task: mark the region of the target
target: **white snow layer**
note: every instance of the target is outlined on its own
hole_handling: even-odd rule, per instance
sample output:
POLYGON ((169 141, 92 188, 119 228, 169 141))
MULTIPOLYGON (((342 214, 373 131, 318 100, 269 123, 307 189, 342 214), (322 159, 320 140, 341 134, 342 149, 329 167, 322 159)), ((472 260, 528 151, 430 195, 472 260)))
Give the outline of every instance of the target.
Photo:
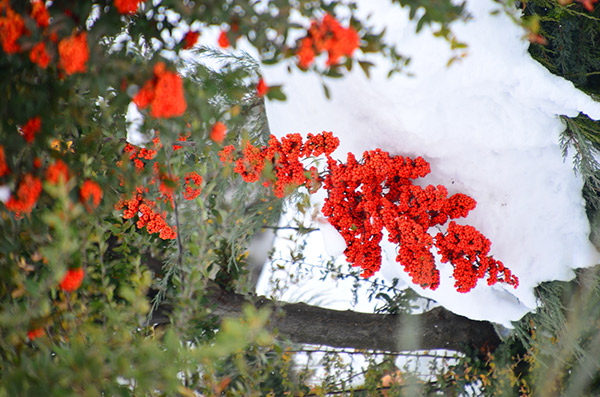
MULTIPOLYGON (((358 67, 341 80, 327 79, 332 99, 326 100, 319 77, 295 70, 289 73, 284 66, 264 68, 266 83, 282 84, 289 99, 285 102, 268 102, 267 109, 271 132, 280 137, 291 132, 310 133, 332 131, 342 142, 335 155, 344 161, 349 150, 360 156, 363 151, 380 147, 396 155, 421 156, 431 163, 432 174, 422 180, 424 184, 444 184, 450 193, 463 192, 477 200, 477 207, 462 223, 474 226, 492 241, 491 253, 519 276, 520 284, 517 290, 500 284, 490 287, 481 279, 475 289, 465 295, 455 291, 451 264, 438 264, 441 274, 440 287, 433 291, 414 286, 400 264, 395 262, 395 247, 384 241, 384 261, 379 275, 389 279, 400 277, 419 293, 435 300, 451 311, 474 319, 492 321, 506 326, 537 307, 533 288, 543 281, 573 279, 573 269, 597 264, 600 256, 588 239, 589 227, 581 194, 583 180, 573 172, 571 158, 562 158, 558 136, 564 127, 557 115, 576 116, 580 111, 595 119, 600 118, 600 105, 575 88, 570 82, 551 74, 528 55, 524 31, 503 14, 491 15, 490 11, 496 8, 492 1, 474 1, 467 4, 473 20, 452 25, 457 37, 468 44, 468 56, 447 68, 451 53, 448 43, 433 36, 427 27, 418 35, 406 11, 386 0, 362 0, 358 7, 364 15, 371 13, 376 26, 387 27, 387 38, 412 59, 409 69, 415 76, 399 75, 386 79, 387 66, 380 61, 368 80, 358 67)), ((328 237, 327 247, 337 246, 339 255, 344 248, 328 237)), ((325 236, 337 232, 331 226, 325 236)))

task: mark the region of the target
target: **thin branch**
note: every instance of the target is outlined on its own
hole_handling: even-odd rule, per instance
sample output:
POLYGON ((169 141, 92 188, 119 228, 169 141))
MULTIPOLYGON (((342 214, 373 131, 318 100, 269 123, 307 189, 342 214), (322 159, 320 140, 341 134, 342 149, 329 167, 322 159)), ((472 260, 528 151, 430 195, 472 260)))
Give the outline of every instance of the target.
POLYGON ((171 143, 173 144, 171 145, 178 146, 196 146, 196 142, 194 141, 175 141, 171 143))
MULTIPOLYGON (((356 392, 371 391, 372 389, 361 388, 359 389, 349 389, 345 390, 337 391, 326 392, 322 394, 320 392, 319 394, 313 393, 296 395, 294 395, 298 397, 303 396, 309 397, 307 396, 323 396, 334 395, 347 394, 352 392, 356 392)), ((379 387, 374 390, 378 391, 384 391, 393 388, 390 386, 386 387, 379 387)))
MULTIPOLYGON (((303 396, 321 396, 340 395, 359 392, 368 392, 374 389, 362 388, 357 388, 355 389, 349 389, 337 391, 326 392, 323 394, 319 394, 311 393, 307 394, 297 395, 298 397, 303 396)), ((392 388, 397 389, 399 388, 402 389, 413 387, 415 386, 422 387, 426 385, 433 386, 437 383, 432 382, 422 383, 405 384, 383 387, 378 387, 373 390, 378 391, 384 391, 392 389, 392 388)), ((444 390, 437 387, 436 387, 436 390, 444 390)))
MULTIPOLYGON (((179 268, 181 273, 182 286, 185 285, 185 273, 183 267, 183 246, 180 233, 181 231, 178 211, 177 198, 175 194, 172 195, 172 200, 174 208, 176 227, 177 244, 178 250, 178 255, 177 259, 179 268)), ((171 170, 171 167, 169 163, 169 156, 167 153, 166 160, 166 165, 168 170, 171 170)))
POLYGON ((180 226, 178 213, 178 209, 176 197, 173 197, 174 211, 177 230, 176 234, 177 238, 178 254, 178 263, 180 270, 181 274, 182 286, 185 282, 185 273, 183 267, 183 245, 181 240, 180 231, 180 226))
POLYGON ((318 228, 314 228, 294 227, 288 226, 284 227, 272 226, 263 226, 261 227, 266 229, 281 230, 293 230, 305 233, 309 233, 311 232, 321 230, 318 228))
POLYGON ((396 352, 391 351, 375 350, 369 349, 363 350, 331 349, 328 350, 319 348, 315 349, 307 348, 309 349, 299 349, 285 350, 289 353, 327 353, 325 354, 335 353, 351 355, 387 355, 397 357, 411 357, 420 358, 422 357, 440 359, 456 359, 456 356, 450 356, 446 354, 440 355, 425 353, 396 352))

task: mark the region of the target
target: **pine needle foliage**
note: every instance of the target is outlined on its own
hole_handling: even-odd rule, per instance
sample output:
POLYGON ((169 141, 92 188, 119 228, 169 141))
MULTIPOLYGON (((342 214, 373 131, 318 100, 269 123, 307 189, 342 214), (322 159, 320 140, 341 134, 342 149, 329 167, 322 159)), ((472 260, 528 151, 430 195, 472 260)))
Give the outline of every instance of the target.
POLYGON ((542 284, 536 290, 542 305, 535 313, 529 314, 522 320, 517 328, 515 343, 523 344, 522 354, 530 357, 530 365, 521 375, 528 378, 529 383, 539 395, 596 395, 600 390, 600 363, 597 358, 600 351, 600 337, 598 330, 600 319, 597 309, 600 299, 600 267, 578 271, 576 280, 572 282, 551 282, 542 284))
POLYGON ((600 122, 594 121, 581 114, 573 119, 566 116, 561 116, 561 119, 567 128, 562 133, 560 142, 564 157, 566 157, 570 149, 574 149, 573 158, 573 165, 575 170, 581 174, 584 180, 583 196, 586 201, 588 212, 591 218, 600 208, 600 165, 597 160, 600 153, 600 122))
POLYGON ((553 0, 535 0, 522 3, 524 16, 535 16, 539 18, 539 34, 548 41, 544 44, 532 43, 529 49, 531 56, 549 69, 552 73, 562 76, 571 81, 579 88, 589 93, 600 94, 600 31, 600 11, 598 7, 592 12, 588 12, 580 4, 574 3, 564 6, 553 0))

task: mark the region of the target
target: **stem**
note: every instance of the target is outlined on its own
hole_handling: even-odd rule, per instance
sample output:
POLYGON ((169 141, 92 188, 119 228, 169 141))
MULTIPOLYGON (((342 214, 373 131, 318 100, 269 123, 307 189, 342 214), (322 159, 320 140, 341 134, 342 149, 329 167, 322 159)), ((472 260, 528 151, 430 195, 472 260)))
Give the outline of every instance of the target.
MULTIPOLYGON (((185 273, 183 267, 183 245, 181 240, 180 231, 180 225, 178 211, 177 198, 176 194, 173 194, 172 197, 175 215, 177 243, 178 249, 178 255, 177 260, 181 274, 182 288, 185 283, 185 273)), ((168 171, 172 171, 169 160, 170 160, 169 152, 167 152, 166 157, 166 164, 168 171)))
POLYGON ((292 227, 290 226, 285 227, 271 226, 262 226, 262 228, 277 230, 294 230, 299 231, 305 233, 309 233, 311 232, 321 230, 317 228, 292 227))
MULTIPOLYGON (((308 394, 296 395, 297 396, 307 396, 305 397, 312 396, 332 395, 336 395, 347 394, 351 392, 361 392, 372 391, 369 389, 364 388, 361 388, 357 389, 350 389, 338 391, 332 391, 326 392, 323 394, 318 394, 312 393, 308 394)), ((387 387, 379 387, 374 390, 378 391, 382 391, 391 389, 391 385, 387 387)))
MULTIPOLYGON (((345 395, 349 393, 361 392, 365 392, 372 391, 372 389, 362 388, 355 389, 348 389, 339 391, 335 391, 325 392, 325 394, 317 394, 313 393, 307 394, 303 394, 301 395, 306 397, 310 396, 335 395, 345 395)), ((378 387, 374 390, 378 391, 382 391, 389 390, 393 387, 403 389, 408 388, 414 386, 421 386, 428 385, 432 386, 436 383, 432 382, 427 383, 423 384, 418 383, 414 384, 405 384, 392 386, 382 387, 378 387)), ((443 390, 442 388, 438 390, 443 390)), ((295 396, 300 396, 299 394, 295 396)))
POLYGON ((193 141, 176 141, 171 143, 173 144, 171 145, 180 146, 196 146, 196 143, 193 141))
POLYGON ((437 354, 423 353, 395 352, 391 351, 373 350, 367 349, 363 350, 331 349, 309 349, 299 349, 285 350, 286 353, 322 353, 329 354, 334 353, 352 355, 385 355, 397 357, 401 356, 404 357, 412 357, 419 358, 424 357, 438 359, 456 359, 457 357, 445 354, 435 355, 437 354))
POLYGON ((183 245, 181 240, 180 231, 180 226, 178 212, 177 200, 175 195, 173 195, 173 202, 174 206, 175 218, 177 230, 176 235, 177 235, 178 257, 177 259, 181 274, 182 284, 184 284, 185 280, 185 273, 183 267, 183 262, 182 258, 183 254, 183 245))

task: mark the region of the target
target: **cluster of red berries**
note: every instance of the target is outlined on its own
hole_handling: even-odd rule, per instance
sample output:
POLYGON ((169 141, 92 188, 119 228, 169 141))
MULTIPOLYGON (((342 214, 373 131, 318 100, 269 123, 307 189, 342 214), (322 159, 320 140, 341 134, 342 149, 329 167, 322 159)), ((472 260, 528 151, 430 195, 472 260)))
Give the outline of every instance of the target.
POLYGON ((121 200, 114 206, 118 210, 123 210, 123 219, 130 219, 138 216, 136 224, 137 228, 141 229, 145 227, 149 234, 159 233, 161 239, 176 239, 176 227, 171 227, 166 221, 165 216, 165 212, 158 211, 156 207, 156 201, 145 198, 149 192, 149 188, 138 187, 134 196, 128 200, 121 200))
MULTIPOLYGON (((22 15, 14 10, 10 5, 8 0, 0 0, 0 45, 5 54, 13 54, 24 53, 23 48, 31 48, 29 52, 29 60, 43 69, 47 68, 55 54, 58 53, 58 64, 60 72, 69 75, 86 71, 89 57, 89 51, 86 32, 73 32, 70 36, 59 39, 56 29, 50 28, 51 21, 50 14, 47 7, 49 3, 39 0, 31 1, 29 15, 22 15), (29 40, 31 35, 30 29, 40 29, 42 41, 22 43, 29 40), (36 24, 29 24, 25 22, 29 16, 36 24)), ((59 16, 55 16, 54 21, 62 20, 59 16)))
POLYGON ((20 132, 27 143, 33 143, 35 136, 41 129, 41 120, 39 116, 35 116, 27 121, 25 125, 19 128, 19 132, 20 132))
MULTIPOLYGON (((17 186, 16 192, 12 193, 5 205, 8 210, 14 212, 17 219, 24 214, 29 214, 36 204, 42 192, 42 178, 32 173, 28 172, 21 177, 17 186)), ((102 198, 103 192, 100 186, 97 182, 89 180, 85 180, 79 190, 80 200, 90 213, 99 205, 102 198)), ((70 170, 63 160, 58 159, 47 166, 43 174, 45 181, 52 185, 56 185, 60 183, 66 183, 71 177, 70 170)), ((5 176, 10 174, 10 169, 6 163, 4 152, 4 148, 0 145, 0 177, 5 176)), ((37 157, 34 161, 34 168, 41 168, 41 162, 37 157)))
POLYGON ((442 256, 442 263, 451 262, 454 266, 453 276, 456 281, 455 286, 459 292, 467 292, 472 289, 480 278, 488 275, 487 284, 492 285, 499 281, 516 287, 518 283, 517 277, 499 261, 488 255, 491 243, 485 237, 472 226, 459 225, 452 221, 449 225, 446 234, 438 233, 435 238, 438 251, 442 256), (473 264, 477 264, 476 269, 473 264))
MULTIPOLYGON (((115 210, 123 210, 123 219, 131 219, 137 217, 136 225, 138 229, 146 228, 146 231, 150 234, 158 233, 160 239, 175 239, 177 235, 176 226, 170 226, 166 220, 166 212, 158 209, 157 201, 161 201, 173 208, 174 204, 174 195, 179 184, 179 178, 171 175, 163 164, 154 160, 163 145, 158 136, 152 140, 152 148, 139 147, 128 143, 124 150, 139 172, 145 169, 146 164, 152 168, 153 176, 148 186, 158 185, 158 192, 151 192, 149 187, 143 186, 137 187, 135 193, 131 196, 122 198, 115 206, 115 210)), ((202 177, 194 171, 184 175, 185 186, 182 193, 185 200, 192 200, 198 197, 201 192, 202 177)), ((178 142, 186 142, 187 136, 181 135, 178 142)), ((174 151, 181 149, 180 145, 173 144, 174 151)))
POLYGON ((184 95, 183 82, 180 76, 177 73, 166 70, 166 65, 162 62, 158 62, 154 67, 154 77, 148 81, 144 85, 133 99, 133 101, 139 109, 143 109, 149 106, 151 107, 150 116, 158 118, 167 118, 180 116, 185 112, 187 105, 184 95))
POLYGON ((365 152, 359 162, 351 152, 344 163, 335 160, 329 155, 339 146, 339 140, 329 132, 316 135, 309 134, 305 144, 300 134, 289 134, 280 141, 271 136, 268 145, 258 148, 246 142, 239 154, 233 146, 225 147, 219 154, 223 163, 235 163, 235 170, 246 182, 255 182, 263 178, 265 185, 272 186, 275 195, 282 197, 298 186, 306 186, 311 193, 323 185, 328 194, 321 212, 343 237, 347 246, 345 254, 348 261, 363 270, 361 274, 365 278, 371 276, 380 269, 382 257, 380 243, 386 230, 388 240, 398 246, 396 261, 402 265, 415 284, 435 290, 441 281, 432 250, 435 245, 443 263, 450 262, 454 268, 455 288, 460 292, 468 292, 475 286, 478 280, 487 276, 488 286, 500 281, 516 287, 519 281, 503 264, 489 255, 490 242, 474 228, 450 222, 446 233, 438 233, 434 238, 429 232, 430 228, 443 225, 450 219, 465 217, 477 204, 472 198, 460 193, 448 197, 448 190, 442 185, 421 187, 413 184, 414 179, 423 177, 430 173, 430 164, 420 157, 413 159, 401 156, 392 156, 380 149, 365 152), (322 177, 315 168, 306 169, 300 160, 323 154, 327 157, 327 168, 322 177), (265 172, 267 162, 271 163, 271 171, 265 172))
POLYGON ((27 172, 21 179, 18 185, 16 193, 11 195, 10 199, 6 203, 6 208, 11 211, 15 212, 17 217, 24 213, 30 213, 37 201, 42 191, 42 182, 40 178, 27 172))
POLYGON ((439 271, 436 267, 432 249, 434 245, 442 256, 442 262, 450 262, 454 267, 455 288, 460 292, 469 292, 480 279, 488 276, 487 283, 491 285, 499 281, 517 287, 518 281, 503 264, 488 255, 490 242, 474 228, 450 222, 447 233, 438 233, 434 239, 428 232, 430 228, 445 224, 447 220, 465 217, 477 204, 471 197, 458 193, 448 197, 447 189, 443 185, 422 187, 413 184, 412 180, 427 175, 430 171, 430 165, 419 156, 415 159, 399 156, 392 156, 380 149, 365 152, 360 162, 350 153, 345 165, 328 157, 328 172, 325 178, 325 185, 328 195, 322 211, 329 221, 342 235, 347 243, 346 256, 349 262, 362 268, 364 277, 369 277, 379 270, 381 263, 381 248, 379 244, 384 235, 383 230, 387 231, 388 240, 398 246, 396 261, 402 265, 414 283, 425 288, 436 289, 440 282, 439 271))
POLYGON ((117 10, 120 14, 134 14, 137 10, 140 4, 144 2, 144 0, 114 0, 114 4, 117 10))
MULTIPOLYGON (((271 136, 266 146, 256 147, 246 141, 241 152, 241 157, 236 159, 234 171, 242 176, 245 182, 255 182, 260 180, 266 165, 270 164, 270 171, 269 176, 264 176, 264 185, 272 187, 274 194, 278 197, 283 197, 299 186, 305 186, 312 192, 316 191, 322 182, 315 167, 306 170, 300 160, 323 154, 330 155, 339 145, 339 139, 333 136, 331 132, 323 132, 316 135, 309 134, 305 144, 300 134, 289 134, 279 141, 275 136, 271 136)), ((235 147, 231 145, 224 148, 219 154, 222 162, 227 163, 233 162, 235 154, 235 147)))
MULTIPOLYGON (((85 276, 85 273, 82 267, 74 267, 68 269, 59 284, 61 289, 66 292, 73 292, 80 288, 81 285, 85 276)), ((46 332, 44 328, 40 327, 32 327, 27 334, 29 340, 32 341, 45 335, 46 332)))
POLYGON ((300 40, 300 44, 297 53, 299 66, 303 68, 308 68, 314 61, 315 57, 324 52, 328 52, 328 58, 326 63, 328 66, 337 64, 342 56, 350 57, 353 53, 355 49, 359 47, 360 41, 358 33, 352 27, 344 28, 331 14, 326 14, 321 22, 313 21, 307 33, 307 36, 300 40))

